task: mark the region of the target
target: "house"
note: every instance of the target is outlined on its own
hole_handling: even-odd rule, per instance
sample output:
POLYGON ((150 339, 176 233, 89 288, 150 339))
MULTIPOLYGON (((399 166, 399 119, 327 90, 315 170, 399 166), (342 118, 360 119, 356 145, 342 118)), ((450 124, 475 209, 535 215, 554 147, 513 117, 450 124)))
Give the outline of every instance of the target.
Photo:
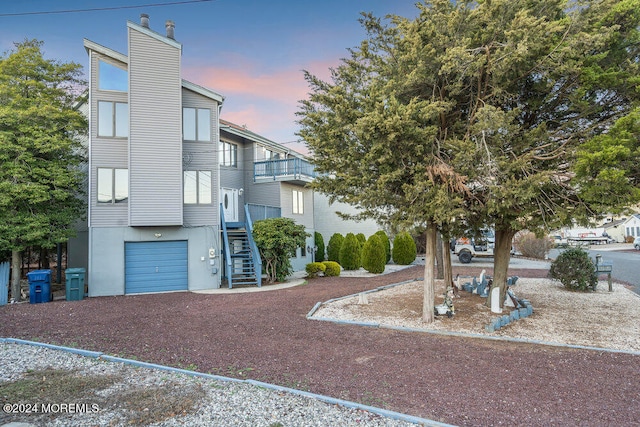
POLYGON ((123 54, 89 40, 83 40, 90 62, 88 106, 87 113, 89 118, 88 211, 87 226, 71 244, 75 267, 86 265, 89 296, 96 296, 191 290, 196 291, 240 284, 261 285, 260 258, 250 233, 251 221, 278 216, 288 217, 303 225, 311 236, 292 260, 293 269, 300 270, 313 259, 314 205, 312 191, 305 187, 313 178, 313 168, 302 155, 239 126, 218 118, 225 98, 219 93, 181 78, 182 45, 174 39, 174 22, 167 21, 165 35, 150 29, 148 15, 142 15, 140 24, 127 22, 128 54, 123 54), (87 260, 77 254, 84 251, 87 260))
POLYGON ((602 226, 605 232, 614 242, 619 243, 623 243, 625 240, 625 229, 623 225, 627 218, 618 219, 614 219, 610 218, 602 226))
POLYGON ((622 223, 621 226, 623 228, 625 237, 629 237, 630 236, 631 238, 640 237, 640 214, 633 214, 622 223))

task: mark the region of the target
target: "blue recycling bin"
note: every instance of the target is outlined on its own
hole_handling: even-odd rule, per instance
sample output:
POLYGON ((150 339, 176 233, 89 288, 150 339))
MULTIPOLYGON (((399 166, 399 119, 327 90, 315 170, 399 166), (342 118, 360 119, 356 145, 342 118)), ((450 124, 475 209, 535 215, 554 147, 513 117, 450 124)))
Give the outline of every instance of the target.
POLYGON ((67 301, 76 301, 84 299, 85 289, 85 278, 86 270, 83 268, 70 268, 65 270, 65 274, 66 280, 65 282, 66 298, 67 301))
POLYGON ((27 275, 29 286, 29 298, 31 304, 42 303, 51 301, 51 270, 37 270, 27 273, 27 275))

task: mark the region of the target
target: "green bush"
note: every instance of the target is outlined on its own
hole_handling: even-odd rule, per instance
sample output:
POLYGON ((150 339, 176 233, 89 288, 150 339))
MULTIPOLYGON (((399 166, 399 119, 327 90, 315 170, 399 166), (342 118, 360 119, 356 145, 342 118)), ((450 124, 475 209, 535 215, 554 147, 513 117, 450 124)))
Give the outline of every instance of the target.
POLYGON ((321 262, 325 260, 325 247, 323 238, 322 234, 318 232, 314 232, 314 240, 317 250, 315 254, 315 261, 321 262))
POLYGON ((369 273, 379 274, 384 272, 386 263, 386 254, 384 245, 381 238, 378 235, 374 234, 365 242, 362 252, 362 265, 369 273))
POLYGON ((293 272, 289 257, 296 253, 297 248, 306 244, 306 237, 309 236, 305 231, 305 226, 296 224, 294 220, 287 218, 267 218, 269 219, 255 221, 253 231, 253 237, 259 250, 262 261, 267 283, 271 283, 277 281, 281 282, 285 280, 287 276, 293 272))
POLYGON ((337 262, 339 263, 340 249, 344 240, 344 236, 339 233, 334 233, 331 237, 328 244, 327 249, 327 260, 337 262))
POLYGON ((409 265, 416 259, 417 251, 415 242, 410 234, 406 232, 402 232, 397 234, 394 240, 392 254, 394 262, 400 265, 409 265))
POLYGON ((391 246, 390 241, 387 235, 383 230, 380 230, 375 233, 381 240, 385 249, 386 259, 386 263, 389 263, 391 259, 391 246))
POLYGON ((341 267, 337 262, 331 261, 326 261, 322 263, 325 265, 325 269, 324 273, 325 277, 336 277, 340 276, 341 268, 341 267))
POLYGON ((550 277, 561 282, 567 289, 581 291, 585 291, 589 289, 595 290, 597 283, 597 275, 595 266, 587 252, 579 248, 571 248, 562 252, 551 265, 549 273, 550 277))
POLYGON ((318 273, 326 271, 326 267, 323 263, 319 262, 313 262, 306 265, 305 269, 309 278, 313 278, 317 277, 318 273))
POLYGON ((547 237, 539 238, 533 233, 529 232, 524 232, 516 236, 514 240, 514 245, 517 251, 521 253, 525 257, 540 259, 546 259, 549 251, 554 245, 552 240, 547 237))
POLYGON ((356 237, 362 246, 366 243, 367 239, 365 235, 362 233, 358 233, 356 236, 356 237))
POLYGON ((340 249, 339 264, 346 270, 358 270, 361 266, 361 247, 358 238, 352 233, 348 233, 345 237, 340 249))

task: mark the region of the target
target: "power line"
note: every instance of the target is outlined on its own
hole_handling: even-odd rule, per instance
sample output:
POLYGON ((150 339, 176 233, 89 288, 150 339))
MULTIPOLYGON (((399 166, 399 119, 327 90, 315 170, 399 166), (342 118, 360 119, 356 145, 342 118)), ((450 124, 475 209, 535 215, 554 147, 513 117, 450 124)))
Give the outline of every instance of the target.
POLYGON ((164 3, 154 3, 139 5, 96 8, 80 9, 74 9, 51 11, 25 12, 11 13, 1 13, 0 17, 13 16, 41 15, 52 14, 75 13, 87 12, 104 11, 128 9, 142 8, 177 5, 196 3, 211 2, 216 0, 183 0, 181 1, 176 1, 164 3))

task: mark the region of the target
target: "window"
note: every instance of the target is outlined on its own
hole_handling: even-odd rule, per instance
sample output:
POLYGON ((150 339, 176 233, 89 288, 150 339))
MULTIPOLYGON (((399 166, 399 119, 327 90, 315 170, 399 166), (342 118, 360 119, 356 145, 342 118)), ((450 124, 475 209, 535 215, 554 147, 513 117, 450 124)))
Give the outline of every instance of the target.
POLYGON ((292 206, 293 204, 292 213, 295 214, 303 214, 304 212, 304 195, 303 191, 293 190, 293 201, 292 206))
POLYGON ((189 141, 211 141, 211 109, 189 108, 183 108, 183 139, 189 141))
POLYGON ((221 140, 220 147, 220 157, 219 161, 220 165, 227 166, 237 167, 237 154, 238 146, 234 144, 222 141, 221 140))
POLYGON ((212 204, 212 175, 211 171, 184 171, 184 204, 212 204))
POLYGON ((128 137, 128 103, 102 101, 98 101, 98 136, 105 137, 111 137, 124 138, 128 137))
POLYGON ((113 204, 126 202, 128 199, 128 169, 98 168, 97 171, 97 202, 113 204))
POLYGON ((100 60, 99 62, 98 77, 98 86, 100 90, 109 90, 127 92, 128 90, 128 72, 116 66, 100 60))

